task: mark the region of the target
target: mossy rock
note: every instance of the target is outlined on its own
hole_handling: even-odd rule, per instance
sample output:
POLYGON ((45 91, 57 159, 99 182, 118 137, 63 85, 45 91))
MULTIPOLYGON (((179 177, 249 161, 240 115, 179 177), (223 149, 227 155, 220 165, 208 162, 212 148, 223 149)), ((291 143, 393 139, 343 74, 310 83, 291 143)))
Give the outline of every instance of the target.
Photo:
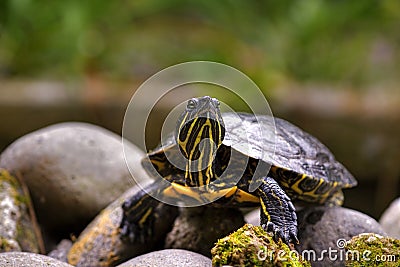
POLYGON ((40 230, 35 217, 33 207, 29 195, 28 190, 24 184, 6 170, 0 168, 0 253, 2 252, 23 251, 37 253, 45 251, 40 230))
POLYGON ((357 266, 390 266, 400 266, 400 240, 388 237, 384 237, 377 234, 371 233, 367 234, 361 234, 354 237, 346 243, 346 266, 350 267, 357 266))
POLYGON ((300 266, 312 266, 300 257, 298 252, 292 249, 281 241, 275 242, 272 237, 259 226, 254 226, 247 224, 241 228, 228 236, 218 240, 216 244, 211 250, 212 258, 212 266, 219 266, 227 265, 238 266, 261 266, 265 267, 274 266, 289 266, 293 267, 300 266))

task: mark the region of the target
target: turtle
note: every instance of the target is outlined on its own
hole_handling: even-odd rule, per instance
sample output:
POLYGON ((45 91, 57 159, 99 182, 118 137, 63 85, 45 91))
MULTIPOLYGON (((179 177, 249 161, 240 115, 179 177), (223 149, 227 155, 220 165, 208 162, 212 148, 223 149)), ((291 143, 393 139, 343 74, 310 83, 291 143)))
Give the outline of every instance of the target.
POLYGON ((286 120, 266 115, 257 115, 249 113, 233 112, 221 113, 218 99, 207 96, 188 99, 186 108, 178 118, 175 131, 158 147, 148 153, 142 160, 142 165, 152 177, 158 177, 154 181, 126 200, 122 205, 123 214, 120 226, 121 237, 133 242, 138 240, 145 243, 154 233, 154 220, 160 219, 155 208, 159 202, 158 198, 191 200, 219 207, 260 207, 260 224, 264 229, 272 234, 275 240, 281 240, 288 244, 298 244, 296 210, 293 203, 297 202, 312 203, 318 205, 341 205, 344 199, 342 189, 356 186, 357 182, 351 173, 340 163, 335 158, 328 148, 317 139, 286 120), (183 163, 183 167, 173 163, 176 161, 183 163), (250 190, 252 184, 259 186, 250 190))

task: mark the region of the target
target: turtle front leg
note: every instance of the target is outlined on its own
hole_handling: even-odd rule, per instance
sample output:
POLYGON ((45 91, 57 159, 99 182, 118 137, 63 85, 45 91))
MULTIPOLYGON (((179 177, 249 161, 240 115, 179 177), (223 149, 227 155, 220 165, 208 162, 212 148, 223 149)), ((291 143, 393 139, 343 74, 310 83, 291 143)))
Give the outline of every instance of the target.
MULTIPOLYGON (((193 193, 189 188, 179 184, 174 181, 170 182, 167 180, 159 180, 154 182, 130 197, 122 204, 123 216, 120 225, 120 232, 123 239, 127 239, 131 242, 139 241, 144 243, 151 238, 154 233, 154 223, 159 215, 156 209, 160 201, 156 199, 180 200, 184 198, 193 198, 193 193)), ((176 181, 180 177, 174 177, 176 181)), ((201 198, 197 201, 203 201, 201 198)))
POLYGON ((299 242, 297 238, 297 217, 295 212, 295 208, 290 199, 279 185, 272 177, 264 177, 262 183, 258 189, 257 188, 260 197, 261 209, 261 224, 264 229, 269 232, 272 232, 275 240, 282 239, 286 244, 299 242))
POLYGON ((155 210, 157 206, 160 202, 145 192, 158 193, 165 189, 160 182, 154 182, 146 187, 145 190, 141 190, 131 197, 125 201, 122 205, 123 212, 123 216, 120 225, 120 232, 123 238, 127 239, 131 242, 138 241, 144 243, 152 236, 154 228, 154 222, 157 216, 155 210))

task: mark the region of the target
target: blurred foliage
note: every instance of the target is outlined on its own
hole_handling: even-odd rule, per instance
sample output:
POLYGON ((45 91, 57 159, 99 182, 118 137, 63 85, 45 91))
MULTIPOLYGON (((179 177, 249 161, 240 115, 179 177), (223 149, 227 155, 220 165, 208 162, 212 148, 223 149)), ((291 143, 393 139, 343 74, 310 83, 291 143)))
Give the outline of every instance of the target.
POLYGON ((150 0, 98 1, 4 0, 0 2, 0 75, 4 77, 38 76, 55 77, 80 77, 92 72, 119 79, 143 79, 163 68, 181 62, 195 60, 211 60, 229 64, 243 71, 260 84, 268 84, 287 79, 302 81, 344 82, 357 85, 398 79, 400 67, 400 1, 392 0, 371 1, 318 0, 296 1, 290 0, 248 1, 223 0, 217 1, 150 0))

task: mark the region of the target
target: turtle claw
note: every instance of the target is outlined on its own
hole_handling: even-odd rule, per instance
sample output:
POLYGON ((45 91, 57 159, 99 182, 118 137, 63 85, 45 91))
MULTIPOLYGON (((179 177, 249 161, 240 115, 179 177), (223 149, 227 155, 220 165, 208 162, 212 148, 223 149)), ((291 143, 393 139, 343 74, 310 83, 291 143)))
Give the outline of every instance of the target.
POLYGON ((297 245, 300 243, 297 237, 297 233, 295 233, 291 231, 292 232, 289 232, 290 239, 297 245))
POLYGON ((121 239, 126 240, 132 243, 135 242, 146 243, 152 235, 155 217, 154 210, 155 203, 153 198, 149 197, 145 192, 141 191, 139 193, 126 200, 122 205, 123 214, 122 219, 120 225, 120 229, 121 239))
POLYGON ((292 243, 298 244, 299 242, 297 238, 297 231, 292 229, 283 229, 272 222, 268 221, 267 223, 262 225, 263 229, 268 232, 273 234, 273 238, 275 242, 279 242, 279 239, 283 241, 285 244, 289 245, 292 243))

